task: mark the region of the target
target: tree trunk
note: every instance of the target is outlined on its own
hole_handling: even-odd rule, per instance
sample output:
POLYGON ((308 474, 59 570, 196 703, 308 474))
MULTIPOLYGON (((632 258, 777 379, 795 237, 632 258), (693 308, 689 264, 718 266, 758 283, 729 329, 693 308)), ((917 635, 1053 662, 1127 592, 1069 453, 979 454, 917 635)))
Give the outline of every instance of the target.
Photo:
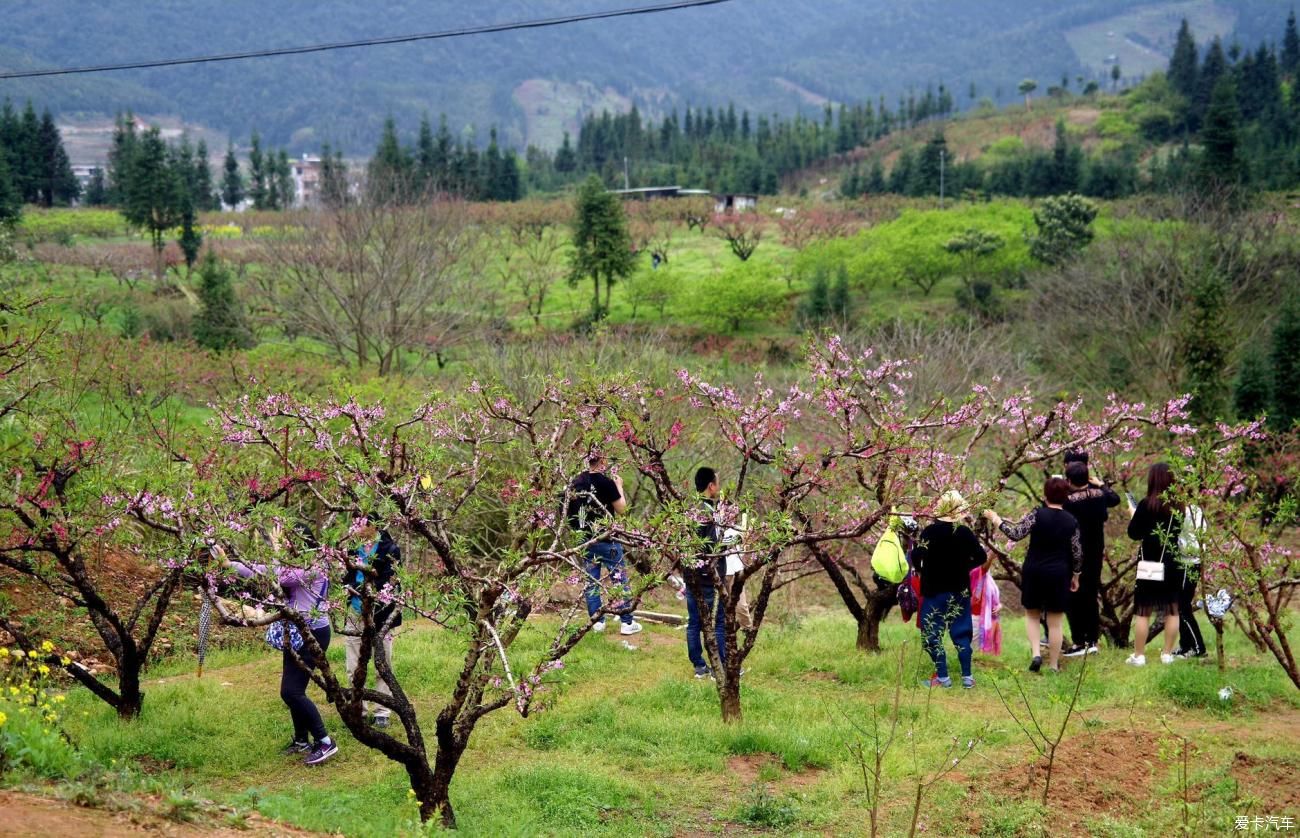
POLYGON ((467 742, 456 741, 449 746, 439 746, 435 759, 434 769, 430 771, 426 763, 422 762, 406 766, 408 774, 420 805, 421 822, 428 822, 436 816, 445 829, 456 829, 456 821, 449 795, 451 782, 458 764, 466 748, 467 742))
POLYGON ((720 684, 719 689, 722 717, 723 721, 729 724, 741 722, 743 717, 739 693, 739 676, 729 676, 724 684, 720 684))
POLYGON ((881 651, 879 632, 881 624, 897 601, 896 589, 891 591, 883 590, 872 591, 869 595, 866 607, 858 618, 857 649, 877 653, 881 651))
POLYGON ((140 688, 140 667, 134 662, 119 664, 119 698, 115 708, 121 720, 132 720, 139 717, 142 709, 144 695, 140 688))
POLYGON ((598 321, 601 316, 600 291, 600 281, 599 274, 593 274, 593 299, 592 318, 593 322, 598 321))
POLYGON ((1216 631, 1216 654, 1218 671, 1221 675, 1226 673, 1226 659, 1224 633, 1224 624, 1222 620, 1210 620, 1216 631))
POLYGON ((856 648, 861 651, 876 652, 881 651, 879 640, 879 621, 873 620, 864 612, 863 617, 857 622, 857 631, 856 648))

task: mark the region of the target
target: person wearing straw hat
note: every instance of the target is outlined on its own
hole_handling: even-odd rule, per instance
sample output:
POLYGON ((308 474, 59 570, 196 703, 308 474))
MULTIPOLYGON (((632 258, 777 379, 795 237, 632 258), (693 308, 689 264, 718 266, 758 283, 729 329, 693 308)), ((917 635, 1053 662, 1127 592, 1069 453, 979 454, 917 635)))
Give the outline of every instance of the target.
POLYGON ((963 688, 974 687, 972 667, 972 638, 973 634, 970 573, 976 568, 987 565, 989 560, 973 531, 961 522, 968 505, 957 490, 949 490, 938 499, 935 513, 936 521, 921 531, 912 553, 912 560, 920 575, 922 600, 919 623, 923 634, 923 645, 935 665, 936 673, 925 683, 931 687, 948 688, 952 686, 943 639, 946 632, 957 649, 963 688))

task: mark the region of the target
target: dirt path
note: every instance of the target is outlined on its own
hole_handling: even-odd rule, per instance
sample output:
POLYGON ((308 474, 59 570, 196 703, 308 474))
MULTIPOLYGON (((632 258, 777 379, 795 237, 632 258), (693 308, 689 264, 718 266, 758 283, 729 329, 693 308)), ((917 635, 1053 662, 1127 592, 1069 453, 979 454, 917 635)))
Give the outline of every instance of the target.
POLYGON ((192 836, 217 836, 231 838, 253 834, 268 836, 305 836, 314 834, 284 826, 257 816, 251 816, 243 821, 246 829, 240 829, 202 824, 179 823, 168 820, 150 811, 150 800, 139 798, 140 811, 113 811, 83 808, 62 800, 9 791, 0 791, 0 836, 47 838, 51 836, 74 835, 84 838, 112 838, 143 835, 188 838, 192 836))

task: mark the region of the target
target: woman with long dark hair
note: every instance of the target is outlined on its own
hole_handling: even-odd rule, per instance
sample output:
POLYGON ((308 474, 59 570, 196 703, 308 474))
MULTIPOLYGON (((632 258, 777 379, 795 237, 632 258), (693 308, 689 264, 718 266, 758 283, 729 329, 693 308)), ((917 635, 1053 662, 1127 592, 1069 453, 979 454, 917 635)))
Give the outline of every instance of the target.
POLYGON ((1048 629, 1049 669, 1059 671, 1062 642, 1062 621, 1072 593, 1078 590, 1083 559, 1082 545, 1077 520, 1062 508, 1070 493, 1070 484, 1064 478, 1052 477, 1044 485, 1044 506, 1029 512, 1019 523, 1007 523, 992 509, 983 514, 1012 541, 1030 538, 1022 570, 1022 603, 1026 612, 1026 629, 1032 657, 1029 671, 1038 672, 1043 664, 1039 652, 1040 616, 1045 613, 1048 629))
POLYGON ((1159 562, 1162 566, 1162 579, 1139 578, 1135 585, 1134 652, 1125 660, 1128 665, 1144 666, 1149 623, 1153 611, 1163 608, 1165 612, 1164 625, 1164 644, 1160 662, 1168 665, 1175 660, 1173 653, 1179 627, 1179 601, 1182 588, 1182 568, 1178 561, 1181 520, 1172 507, 1167 496, 1174 481, 1173 473, 1168 463, 1160 462, 1149 467, 1146 496, 1135 507, 1128 529, 1130 539, 1141 542, 1139 560, 1145 562, 1159 562))

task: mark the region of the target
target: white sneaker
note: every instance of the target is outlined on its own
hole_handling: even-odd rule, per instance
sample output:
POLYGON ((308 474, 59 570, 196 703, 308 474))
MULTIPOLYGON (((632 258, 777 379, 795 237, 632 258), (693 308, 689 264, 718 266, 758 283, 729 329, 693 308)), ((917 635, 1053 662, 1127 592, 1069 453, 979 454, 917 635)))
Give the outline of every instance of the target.
POLYGON ((642 631, 643 629, 642 625, 634 621, 630 623, 624 623, 621 625, 620 632, 621 635, 633 635, 642 631))
POLYGON ((1125 661, 1126 664, 1138 667, 1144 666, 1146 662, 1144 655, 1140 655, 1130 654, 1125 661))
POLYGON ((1092 654, 1098 654, 1099 650, 1098 646, 1094 644, 1087 646, 1085 654, 1091 655, 1092 654))
POLYGON ((591 630, 595 632, 604 632, 606 625, 604 620, 600 620, 592 624, 591 630))
POLYGON ((1167 665, 1174 663, 1176 659, 1174 655, 1170 654, 1161 653, 1161 663, 1167 665))

